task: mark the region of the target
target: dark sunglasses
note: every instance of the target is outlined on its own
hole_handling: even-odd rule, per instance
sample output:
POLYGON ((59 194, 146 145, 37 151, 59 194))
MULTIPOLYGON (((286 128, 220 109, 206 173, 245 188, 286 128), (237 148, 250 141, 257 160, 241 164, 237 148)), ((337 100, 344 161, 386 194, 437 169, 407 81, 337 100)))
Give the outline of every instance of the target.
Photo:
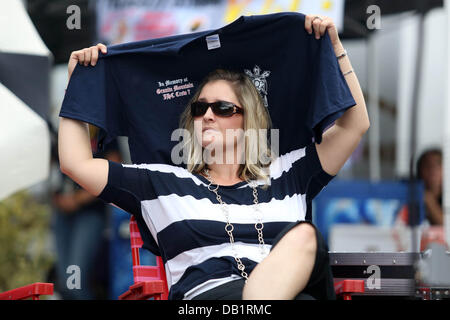
POLYGON ((219 101, 210 103, 206 102, 196 101, 191 104, 191 113, 193 117, 203 116, 206 112, 209 106, 215 115, 223 117, 230 117, 236 113, 244 114, 243 109, 230 102, 224 101, 219 101))

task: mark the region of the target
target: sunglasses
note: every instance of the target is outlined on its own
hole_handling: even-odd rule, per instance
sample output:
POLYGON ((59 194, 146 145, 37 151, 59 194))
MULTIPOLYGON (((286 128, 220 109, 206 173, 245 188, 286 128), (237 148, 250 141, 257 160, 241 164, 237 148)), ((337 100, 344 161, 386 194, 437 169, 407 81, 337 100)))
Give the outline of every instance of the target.
POLYGON ((196 101, 191 104, 191 113, 193 117, 203 116, 206 112, 210 106, 215 115, 223 117, 230 117, 236 113, 242 114, 244 113, 243 109, 230 102, 224 101, 219 101, 210 103, 206 102, 196 101))

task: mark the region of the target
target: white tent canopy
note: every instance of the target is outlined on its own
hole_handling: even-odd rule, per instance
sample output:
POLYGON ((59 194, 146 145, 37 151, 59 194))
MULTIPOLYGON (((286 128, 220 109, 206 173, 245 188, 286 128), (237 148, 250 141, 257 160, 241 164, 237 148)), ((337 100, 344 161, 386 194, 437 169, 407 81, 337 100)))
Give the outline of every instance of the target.
MULTIPOLYGON (((48 127, 44 119, 30 107, 30 102, 38 101, 34 84, 37 80, 27 74, 26 66, 19 64, 15 75, 11 73, 16 67, 17 60, 13 61, 14 57, 20 56, 20 63, 26 62, 27 58, 33 63, 37 61, 35 57, 41 57, 39 62, 43 64, 47 63, 45 59, 52 55, 40 37, 26 11, 21 0, 10 0, 8 1, 0 1, 0 11, 2 15, 0 22, 0 53, 1 57, 0 72, 4 76, 0 81, 0 126, 2 130, 0 137, 0 200, 22 189, 27 188, 46 179, 49 173, 50 157, 50 137, 48 127), (25 103, 24 97, 29 97, 29 102, 25 103)), ((42 72, 49 68, 36 69, 29 72, 40 73, 36 76, 41 82, 47 80, 42 72)), ((40 99, 40 104, 45 107, 45 99, 40 99)))
POLYGON ((49 56, 50 52, 40 37, 24 7, 22 1, 18 0, 9 0, 7 1, 0 1, 0 11, 2 14, 0 21, 0 51, 7 53, 18 53, 34 55, 49 56))
POLYGON ((7 88, 0 84, 0 126, 2 130, 0 137, 0 148, 1 152, 0 161, 0 200, 19 190, 27 187, 46 179, 49 173, 50 157, 50 138, 47 124, 42 118, 33 111, 11 92, 7 88))

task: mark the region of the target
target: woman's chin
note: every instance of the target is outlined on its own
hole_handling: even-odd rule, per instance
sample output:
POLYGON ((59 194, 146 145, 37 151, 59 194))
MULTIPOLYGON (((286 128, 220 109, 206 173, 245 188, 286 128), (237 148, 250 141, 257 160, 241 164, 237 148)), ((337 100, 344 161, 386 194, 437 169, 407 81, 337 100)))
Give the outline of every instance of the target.
POLYGON ((210 148, 214 149, 215 147, 216 141, 215 143, 214 139, 203 139, 202 142, 202 147, 205 148, 210 148))
POLYGON ((215 145, 218 141, 218 140, 216 136, 212 134, 206 134, 208 133, 204 134, 203 133, 202 140, 202 147, 207 147, 209 148, 214 147, 214 143, 215 145))

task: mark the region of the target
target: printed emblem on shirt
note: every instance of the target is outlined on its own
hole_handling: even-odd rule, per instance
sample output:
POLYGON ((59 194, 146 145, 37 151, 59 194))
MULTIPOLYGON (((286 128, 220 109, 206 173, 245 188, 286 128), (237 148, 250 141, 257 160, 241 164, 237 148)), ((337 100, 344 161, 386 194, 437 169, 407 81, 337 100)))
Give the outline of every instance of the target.
POLYGON ((246 75, 248 75, 253 82, 255 86, 258 90, 260 94, 263 99, 264 104, 267 109, 268 105, 267 97, 268 91, 268 86, 266 78, 270 75, 270 71, 264 71, 261 75, 261 69, 257 64, 253 69, 253 74, 250 70, 246 69, 244 71, 246 75))

